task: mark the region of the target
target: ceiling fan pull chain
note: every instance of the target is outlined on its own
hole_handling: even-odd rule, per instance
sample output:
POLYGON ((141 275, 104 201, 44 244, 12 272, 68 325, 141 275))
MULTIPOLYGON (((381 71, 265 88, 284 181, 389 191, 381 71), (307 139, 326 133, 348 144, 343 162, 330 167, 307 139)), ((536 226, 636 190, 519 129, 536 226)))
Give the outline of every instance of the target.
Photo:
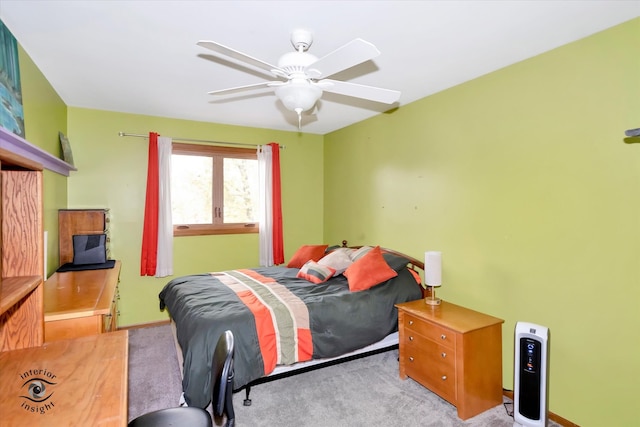
POLYGON ((295 111, 297 112, 298 118, 298 130, 301 131, 301 117, 302 109, 300 108, 296 108, 295 111))

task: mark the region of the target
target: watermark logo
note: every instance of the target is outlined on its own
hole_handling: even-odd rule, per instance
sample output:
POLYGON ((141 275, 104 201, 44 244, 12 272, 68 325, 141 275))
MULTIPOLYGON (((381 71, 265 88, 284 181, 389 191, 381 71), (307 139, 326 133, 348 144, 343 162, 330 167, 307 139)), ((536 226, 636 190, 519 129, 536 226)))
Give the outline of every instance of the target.
POLYGON ((56 375, 45 369, 33 369, 23 373, 19 376, 24 381, 21 388, 21 393, 20 397, 23 399, 21 406, 25 411, 42 414, 46 413, 56 406, 52 398, 57 381, 55 383, 56 375))

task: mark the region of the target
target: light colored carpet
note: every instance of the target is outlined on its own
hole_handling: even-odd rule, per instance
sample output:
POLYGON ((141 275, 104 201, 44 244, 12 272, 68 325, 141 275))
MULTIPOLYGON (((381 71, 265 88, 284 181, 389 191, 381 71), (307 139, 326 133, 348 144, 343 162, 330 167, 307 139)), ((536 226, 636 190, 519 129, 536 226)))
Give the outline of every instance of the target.
MULTIPOLYGON (((411 379, 401 380, 398 375, 397 350, 383 353, 258 385, 251 389, 252 406, 243 407, 244 391, 234 394, 234 407, 236 414, 236 427, 278 426, 283 427, 316 427, 425 426, 472 426, 511 427, 514 419, 508 415, 504 405, 500 405, 466 421, 460 420, 454 407, 411 379)), ((156 409, 177 406, 181 392, 181 378, 169 325, 130 330, 129 395, 129 419, 156 409)), ((505 398, 509 412, 512 408, 511 402, 505 398)))
POLYGON ((178 406, 178 399, 181 393, 181 375, 169 324, 165 325, 129 330, 129 364, 128 368, 129 378, 128 394, 129 398, 129 420, 148 412, 159 409, 178 406))

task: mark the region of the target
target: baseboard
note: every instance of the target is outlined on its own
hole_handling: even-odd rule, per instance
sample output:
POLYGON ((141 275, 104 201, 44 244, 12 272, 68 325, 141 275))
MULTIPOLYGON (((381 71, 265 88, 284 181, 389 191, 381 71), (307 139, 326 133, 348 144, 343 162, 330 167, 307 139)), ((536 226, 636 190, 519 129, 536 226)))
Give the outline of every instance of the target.
MULTIPOLYGON (((567 420, 562 417, 551 412, 549 412, 548 416, 550 420, 551 420, 563 426, 564 427, 580 427, 579 425, 567 420)), ((514 399, 514 392, 510 390, 503 390, 503 395, 507 397, 512 400, 514 399)))
POLYGON ((146 323, 142 323, 130 325, 125 326, 116 328, 119 330, 128 330, 149 327, 166 325, 170 324, 170 320, 168 318, 167 320, 155 321, 146 323))

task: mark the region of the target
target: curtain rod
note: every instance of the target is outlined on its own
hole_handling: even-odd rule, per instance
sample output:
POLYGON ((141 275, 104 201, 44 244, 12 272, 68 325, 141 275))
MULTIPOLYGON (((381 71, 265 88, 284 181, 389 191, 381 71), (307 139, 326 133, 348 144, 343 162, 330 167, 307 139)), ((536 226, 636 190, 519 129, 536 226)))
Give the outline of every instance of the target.
MULTIPOLYGON (((250 147, 259 147, 260 145, 258 144, 242 143, 226 142, 210 140, 206 140, 186 138, 182 138, 172 137, 172 140, 190 142, 197 142, 214 144, 225 145, 230 145, 250 147)), ((136 134, 121 132, 117 133, 121 137, 129 137, 148 138, 148 135, 136 134)), ((286 148, 286 146, 280 145, 278 146, 282 149, 286 148)))

